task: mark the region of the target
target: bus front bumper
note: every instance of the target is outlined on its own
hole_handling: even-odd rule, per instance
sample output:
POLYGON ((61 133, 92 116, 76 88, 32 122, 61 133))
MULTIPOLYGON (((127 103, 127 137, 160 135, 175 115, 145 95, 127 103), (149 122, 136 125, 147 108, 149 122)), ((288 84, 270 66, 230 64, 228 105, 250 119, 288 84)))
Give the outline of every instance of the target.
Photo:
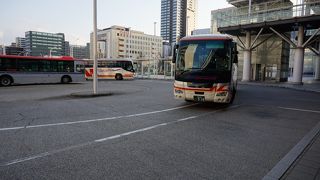
POLYGON ((214 90, 217 88, 213 88, 211 91, 198 89, 194 90, 190 88, 178 87, 175 86, 174 89, 174 95, 175 99, 179 99, 188 101, 203 102, 225 103, 229 103, 231 100, 232 93, 229 90, 219 91, 214 90))

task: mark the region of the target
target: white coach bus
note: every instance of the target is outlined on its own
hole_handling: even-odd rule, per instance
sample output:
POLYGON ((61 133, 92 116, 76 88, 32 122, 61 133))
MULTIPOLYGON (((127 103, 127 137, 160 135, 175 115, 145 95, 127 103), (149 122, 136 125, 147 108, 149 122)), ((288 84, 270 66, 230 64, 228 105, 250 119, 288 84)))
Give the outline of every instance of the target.
POLYGON ((236 44, 230 36, 226 35, 201 35, 196 36, 183 37, 174 48, 174 52, 173 63, 175 63, 175 72, 174 93, 175 99, 183 99, 187 101, 214 102, 219 103, 232 103, 236 93, 237 87, 237 64, 238 60, 237 55, 238 53, 236 44))
MULTIPOLYGON (((132 60, 124 59, 99 59, 98 61, 97 76, 98 79, 114 79, 118 80, 129 79, 133 79, 135 71, 134 72, 133 64, 132 60)), ((85 63, 86 68, 85 69, 85 77, 88 81, 88 79, 93 79, 93 61, 88 59, 85 63)))

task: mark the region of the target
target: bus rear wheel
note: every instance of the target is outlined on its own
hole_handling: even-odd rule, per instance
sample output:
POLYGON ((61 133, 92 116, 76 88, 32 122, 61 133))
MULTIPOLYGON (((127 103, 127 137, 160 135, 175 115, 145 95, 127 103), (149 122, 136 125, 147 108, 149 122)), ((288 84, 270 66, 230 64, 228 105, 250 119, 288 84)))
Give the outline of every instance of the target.
POLYGON ((71 78, 72 77, 67 76, 63 76, 61 79, 61 83, 66 84, 66 83, 70 83, 72 81, 71 78))
POLYGON ((121 74, 116 74, 115 77, 116 80, 122 80, 123 78, 121 74))
POLYGON ((9 76, 3 76, 1 77, 0 78, 0 85, 3 86, 10 86, 11 85, 13 81, 11 77, 9 76))

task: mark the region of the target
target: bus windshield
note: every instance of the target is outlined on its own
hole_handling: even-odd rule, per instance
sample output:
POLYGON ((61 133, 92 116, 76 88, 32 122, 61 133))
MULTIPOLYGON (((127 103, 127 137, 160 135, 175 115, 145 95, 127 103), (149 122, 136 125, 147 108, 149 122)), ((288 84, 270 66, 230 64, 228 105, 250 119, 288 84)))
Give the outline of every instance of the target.
POLYGON ((211 41, 201 40, 195 41, 181 41, 176 64, 176 69, 178 74, 185 72, 196 70, 207 71, 230 71, 231 67, 231 54, 230 41, 217 40, 211 41))

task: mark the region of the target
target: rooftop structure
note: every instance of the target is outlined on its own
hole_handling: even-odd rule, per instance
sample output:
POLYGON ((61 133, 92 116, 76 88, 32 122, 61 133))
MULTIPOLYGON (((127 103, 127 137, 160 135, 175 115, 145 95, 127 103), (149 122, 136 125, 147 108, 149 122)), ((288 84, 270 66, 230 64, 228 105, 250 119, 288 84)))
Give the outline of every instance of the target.
MULTIPOLYGON (((320 18, 318 17, 312 17, 320 14, 320 1, 318 0, 308 1, 303 4, 299 4, 293 5, 291 1, 287 0, 266 0, 252 1, 250 12, 249 9, 248 1, 240 0, 236 0, 234 1, 228 1, 229 3, 237 5, 235 7, 221 10, 213 11, 217 20, 217 27, 222 29, 227 27, 260 23, 267 23, 272 21, 276 21, 280 20, 293 22, 294 23, 300 23, 300 18, 305 17, 301 22, 305 22, 308 21, 308 17, 312 18, 311 23, 320 18)), ((255 25, 260 27, 262 25, 255 25)))
MULTIPOLYGON (((249 0, 227 0, 228 3, 231 4, 236 7, 241 7, 248 6, 249 4, 249 0)), ((264 2, 270 3, 270 0, 251 0, 251 4, 259 4, 266 3, 264 2)), ((290 0, 283 0, 283 2, 290 2, 290 0)), ((271 2, 272 4, 272 1, 271 2)))
POLYGON ((237 37, 239 46, 243 51, 243 72, 242 81, 249 81, 256 78, 252 76, 255 73, 257 78, 269 74, 273 77, 279 77, 278 74, 280 74, 280 79, 285 81, 292 69, 293 74, 292 83, 299 84, 302 82, 304 49, 308 48, 317 54, 319 54, 318 50, 311 45, 318 40, 320 29, 319 25, 320 19, 320 0, 304 0, 299 4, 294 4, 288 0, 252 0, 248 1, 242 0, 229 0, 228 2, 236 7, 212 11, 212 32, 226 33, 237 37), (288 72, 288 53, 290 48, 295 50, 294 55, 294 67, 288 72), (268 57, 273 50, 272 45, 279 43, 280 48, 278 48, 279 52, 274 52, 274 55, 268 57), (280 55, 282 56, 279 61, 271 62, 280 55), (263 51, 258 50, 260 45, 263 51), (251 60, 251 55, 256 58, 251 60), (267 49, 263 47, 272 47, 267 49), (250 38, 254 38, 252 42, 250 38))

